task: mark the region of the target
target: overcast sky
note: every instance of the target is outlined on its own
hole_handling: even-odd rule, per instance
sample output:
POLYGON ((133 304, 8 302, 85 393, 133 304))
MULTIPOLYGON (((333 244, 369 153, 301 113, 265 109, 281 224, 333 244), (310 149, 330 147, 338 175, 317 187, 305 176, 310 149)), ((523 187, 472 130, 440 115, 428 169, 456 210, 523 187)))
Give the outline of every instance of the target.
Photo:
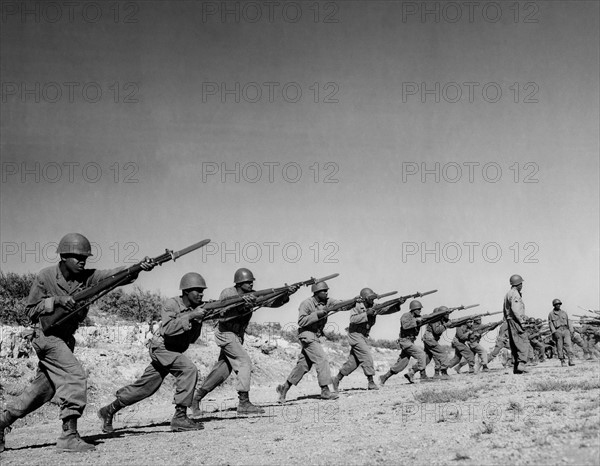
MULTIPOLYGON (((330 282, 330 296, 349 299, 367 285, 380 293, 396 290, 402 295, 437 288, 439 293, 423 298, 425 314, 437 306, 479 303, 482 311, 499 311, 511 273, 525 277, 523 293, 528 314, 545 318, 557 296, 568 312, 579 313, 576 306, 599 307, 599 3, 591 1, 461 2, 344 1, 325 2, 228 2, 224 12, 221 2, 74 2, 70 7, 60 2, 2 2, 1 63, 1 136, 0 233, 2 245, 1 271, 34 272, 57 261, 55 245, 66 232, 83 232, 94 244, 93 267, 111 268, 210 238, 215 244, 139 277, 139 286, 174 296, 182 273, 195 270, 206 277, 210 299, 232 284, 234 270, 247 266, 255 273, 257 290, 338 272, 340 276, 330 282)), ((296 322, 298 303, 311 294, 303 288, 282 309, 258 311, 256 321, 296 322)), ((372 333, 375 338, 395 338, 399 330, 399 316, 382 317, 372 333)), ((348 325, 347 314, 333 319, 342 330, 348 325)))

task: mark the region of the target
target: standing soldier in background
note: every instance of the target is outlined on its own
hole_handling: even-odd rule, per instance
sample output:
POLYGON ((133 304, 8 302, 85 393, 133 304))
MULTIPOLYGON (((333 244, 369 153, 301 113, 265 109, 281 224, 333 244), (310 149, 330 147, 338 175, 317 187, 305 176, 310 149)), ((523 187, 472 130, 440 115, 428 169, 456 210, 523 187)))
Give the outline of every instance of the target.
MULTIPOLYGON (((408 364, 410 357, 417 359, 415 363, 404 376, 411 384, 414 383, 414 375, 418 372, 425 370, 426 360, 426 356, 425 352, 414 344, 420 330, 422 304, 417 300, 412 300, 409 306, 409 312, 404 313, 401 318, 401 322, 400 337, 398 341, 401 351, 400 355, 396 363, 390 368, 388 372, 380 377, 380 384, 384 385, 387 380, 393 375, 400 373, 408 364)), ((422 372, 421 379, 426 380, 428 377, 422 372)))
MULTIPOLYGON (((265 410, 250 403, 249 392, 251 384, 251 371, 252 365, 250 357, 243 347, 244 335, 252 316, 253 305, 256 301, 256 297, 252 293, 255 279, 251 271, 246 268, 239 268, 234 275, 235 286, 224 289, 221 293, 219 300, 240 296, 244 298, 245 304, 233 309, 234 314, 225 320, 219 322, 214 337, 217 344, 221 349, 218 360, 213 367, 201 386, 194 395, 193 404, 194 416, 200 412, 199 404, 204 397, 227 379, 233 370, 237 376, 236 391, 238 391, 239 403, 237 409, 237 414, 263 414, 265 410)), ((271 302, 263 304, 265 307, 278 308, 289 301, 289 295, 297 291, 298 287, 289 287, 287 294, 284 294, 271 302)))
MULTIPOLYGON (((427 325, 426 330, 422 338, 426 355, 426 367, 432 359, 435 361, 434 378, 439 378, 440 376, 445 379, 450 378, 447 372, 448 364, 448 359, 442 347, 439 343, 441 336, 447 328, 446 324, 449 322, 450 318, 446 315, 443 320, 431 323, 427 325)), ((442 306, 433 310, 433 313, 440 312, 448 312, 449 310, 446 306, 442 306)), ((421 372, 421 379, 427 379, 424 368, 421 372)))
POLYGON ((160 387, 168 374, 174 374, 176 389, 173 402, 176 406, 174 415, 171 421, 171 431, 178 432, 203 429, 203 425, 187 418, 187 408, 191 406, 198 375, 197 367, 184 353, 191 343, 195 342, 200 335, 202 327, 201 320, 204 316, 204 310, 200 307, 206 285, 204 278, 199 273, 189 272, 180 279, 181 296, 169 299, 161 312, 161 323, 158 334, 150 341, 149 349, 151 362, 139 379, 132 384, 121 388, 116 393, 115 400, 98 411, 98 416, 102 421, 102 431, 106 433, 115 432, 112 423, 114 414, 124 407, 132 405, 153 395, 160 387))
MULTIPOLYGON (((364 302, 357 302, 356 306, 351 310, 350 324, 348 330, 348 341, 350 345, 350 353, 347 360, 340 370, 337 376, 333 378, 333 387, 335 392, 338 392, 338 386, 343 377, 350 375, 360 364, 368 381, 368 390, 378 390, 379 388, 376 384, 373 379, 375 372, 373 359, 369 345, 367 341, 370 330, 376 322, 376 313, 373 307, 377 295, 371 288, 364 288, 360 291, 360 295, 364 302)), ((394 310, 393 306, 387 309, 381 315, 387 314, 394 310)))
MULTIPOLYGON (((60 452, 82 452, 95 450, 94 446, 82 440, 77 430, 77 420, 81 417, 86 405, 87 397, 87 383, 85 370, 73 353, 75 342, 74 333, 87 316, 88 309, 84 308, 76 315, 44 333, 39 322, 41 315, 59 312, 59 308, 76 310, 76 304, 71 294, 82 288, 94 285, 122 269, 103 270, 85 269, 86 260, 92 255, 90 243, 86 237, 77 233, 69 233, 60 240, 57 250, 60 258, 59 264, 43 269, 34 280, 27 302, 27 308, 30 319, 34 326, 33 346, 39 359, 38 370, 31 384, 18 398, 8 405, 0 416, 0 451, 4 451, 4 432, 12 423, 37 409, 56 396, 59 402, 62 425, 62 433, 57 441, 56 449, 60 452)), ((147 257, 141 265, 142 269, 148 271, 155 266, 147 257)))
POLYGON ((554 341, 556 342, 558 357, 561 361, 561 366, 566 366, 565 357, 565 351, 567 354, 569 366, 574 366, 571 338, 571 334, 573 330, 572 322, 570 321, 566 312, 561 309, 562 302, 558 299, 553 299, 552 304, 554 307, 548 316, 548 322, 554 341))
POLYGON ((315 365, 318 383, 321 388, 321 399, 329 400, 337 399, 340 395, 329 390, 329 385, 333 383, 327 357, 320 343, 319 339, 327 322, 328 308, 341 301, 328 298, 328 292, 329 288, 326 282, 319 282, 311 286, 311 291, 313 295, 302 302, 299 307, 298 330, 298 335, 302 348, 299 358, 296 365, 289 375, 285 383, 277 386, 276 390, 279 396, 278 403, 284 403, 287 393, 292 385, 297 385, 306 373, 315 365))
POLYGON ((505 296, 503 304, 504 317, 507 322, 507 331, 509 339, 509 343, 513 360, 513 372, 516 374, 526 373, 526 366, 529 344, 527 334, 523 326, 523 322, 525 318, 525 306, 523 301, 521 292, 524 281, 520 275, 516 274, 511 276, 509 280, 511 287, 505 296))

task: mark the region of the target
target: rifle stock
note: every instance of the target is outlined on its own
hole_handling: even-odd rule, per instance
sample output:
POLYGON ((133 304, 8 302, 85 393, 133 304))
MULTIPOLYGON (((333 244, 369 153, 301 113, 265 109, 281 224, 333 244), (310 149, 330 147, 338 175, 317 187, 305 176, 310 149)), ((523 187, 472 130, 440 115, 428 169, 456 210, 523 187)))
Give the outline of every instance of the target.
MULTIPOLYGON (((137 276, 143 269, 141 265, 143 261, 116 273, 102 280, 98 283, 94 285, 83 289, 79 291, 75 290, 71 296, 77 305, 74 310, 70 310, 62 307, 56 308, 52 314, 41 315, 39 319, 43 332, 45 333, 50 330, 75 316, 81 311, 103 296, 116 288, 129 282, 137 276)), ((210 239, 206 239, 176 252, 166 249, 164 254, 151 259, 151 262, 159 266, 166 262, 173 260, 174 261, 180 257, 204 246, 210 242, 210 239)))

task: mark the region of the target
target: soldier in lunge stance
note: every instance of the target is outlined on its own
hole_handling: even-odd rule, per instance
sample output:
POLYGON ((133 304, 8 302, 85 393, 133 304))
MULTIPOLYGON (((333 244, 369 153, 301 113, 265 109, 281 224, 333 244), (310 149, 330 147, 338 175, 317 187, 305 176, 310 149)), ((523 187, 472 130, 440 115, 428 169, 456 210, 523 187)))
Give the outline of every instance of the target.
MULTIPOLYGON (((449 316, 445 316, 442 320, 428 324, 422 339, 424 346, 426 357, 426 367, 433 358, 435 363, 434 372, 434 378, 440 378, 449 379, 447 371, 448 367, 448 359, 442 347, 439 343, 441 336, 447 328, 447 323, 450 321, 449 316)), ((449 310, 446 306, 442 306, 433 310, 433 313, 440 312, 448 312, 449 310)), ((427 380, 424 368, 421 372, 421 379, 427 380)))
MULTIPOLYGON (((18 419, 23 417, 39 408, 56 397, 59 403, 62 423, 62 433, 57 441, 56 448, 58 452, 82 452, 95 450, 94 446, 80 438, 77 428, 77 420, 81 417, 86 406, 87 396, 86 372, 73 353, 75 344, 74 334, 87 315, 88 310, 86 306, 58 325, 58 318, 56 323, 43 330, 39 320, 47 317, 77 310, 77 305, 72 296, 76 291, 95 285, 104 279, 117 273, 121 268, 107 270, 85 269, 86 261, 92 255, 90 241, 84 236, 77 233, 69 233, 60 240, 57 251, 61 258, 58 264, 44 269, 39 273, 34 281, 27 300, 27 309, 34 331, 32 344, 39 359, 38 369, 34 379, 26 390, 15 400, 7 405, 0 417, 0 452, 4 450, 5 445, 4 440, 5 430, 18 419)), ((147 258, 140 265, 143 270, 151 270, 155 265, 147 258)))
POLYGON ((206 285, 204 278, 199 273, 191 272, 185 274, 180 281, 181 296, 169 299, 161 313, 161 322, 158 333, 151 339, 149 347, 151 363, 139 379, 132 384, 121 388, 116 393, 115 400, 98 411, 98 415, 102 422, 102 431, 108 433, 113 432, 113 415, 124 407, 132 405, 153 395, 160 387, 168 373, 175 376, 175 394, 172 402, 176 405, 170 428, 175 432, 203 429, 202 423, 191 421, 187 416, 187 408, 191 406, 198 375, 197 367, 184 353, 191 343, 195 342, 200 335, 202 326, 201 321, 204 316, 204 310, 200 307, 206 285))

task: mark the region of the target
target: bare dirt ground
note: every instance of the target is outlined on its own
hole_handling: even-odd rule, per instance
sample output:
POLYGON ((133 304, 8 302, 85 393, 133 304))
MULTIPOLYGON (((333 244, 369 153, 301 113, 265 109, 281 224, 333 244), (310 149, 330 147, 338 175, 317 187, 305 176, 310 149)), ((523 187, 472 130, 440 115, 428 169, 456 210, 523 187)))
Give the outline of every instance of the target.
MULTIPOLYGON (((489 373, 453 375, 450 381, 422 382, 410 386, 402 375, 392 377, 380 391, 367 391, 365 378, 360 369, 341 382, 339 401, 320 401, 314 370, 288 393, 288 404, 276 404, 275 386, 283 381, 295 363, 296 347, 278 348, 268 356, 247 344, 254 364, 252 400, 266 408, 266 414, 254 417, 237 417, 235 410, 237 398, 232 379, 209 395, 203 404, 205 429, 197 432, 172 433, 168 427, 172 413, 172 378, 168 377, 163 387, 151 398, 121 411, 115 419, 116 432, 112 435, 102 434, 95 412, 100 406, 112 400, 115 389, 139 376, 149 360, 145 348, 123 345, 98 345, 93 348, 77 348, 76 353, 89 371, 89 405, 80 423, 81 436, 96 445, 97 451, 85 454, 55 453, 54 446, 60 428, 57 405, 50 404, 16 423, 6 439, 6 451, 0 455, 1 465, 46 464, 152 465, 157 464, 455 464, 475 465, 487 464, 600 464, 600 366, 598 361, 577 361, 577 366, 562 368, 556 359, 531 368, 531 373, 515 376, 494 360, 489 373)), ((35 360, 5 360, 1 365, 3 403, 20 393, 33 375, 35 360)), ((188 353, 197 362, 202 376, 206 374, 219 353, 214 344, 192 347, 188 353)), ((378 374, 384 373, 397 356, 395 351, 377 349, 374 353, 378 374)), ((327 343, 334 375, 345 358, 345 348, 327 343)))

